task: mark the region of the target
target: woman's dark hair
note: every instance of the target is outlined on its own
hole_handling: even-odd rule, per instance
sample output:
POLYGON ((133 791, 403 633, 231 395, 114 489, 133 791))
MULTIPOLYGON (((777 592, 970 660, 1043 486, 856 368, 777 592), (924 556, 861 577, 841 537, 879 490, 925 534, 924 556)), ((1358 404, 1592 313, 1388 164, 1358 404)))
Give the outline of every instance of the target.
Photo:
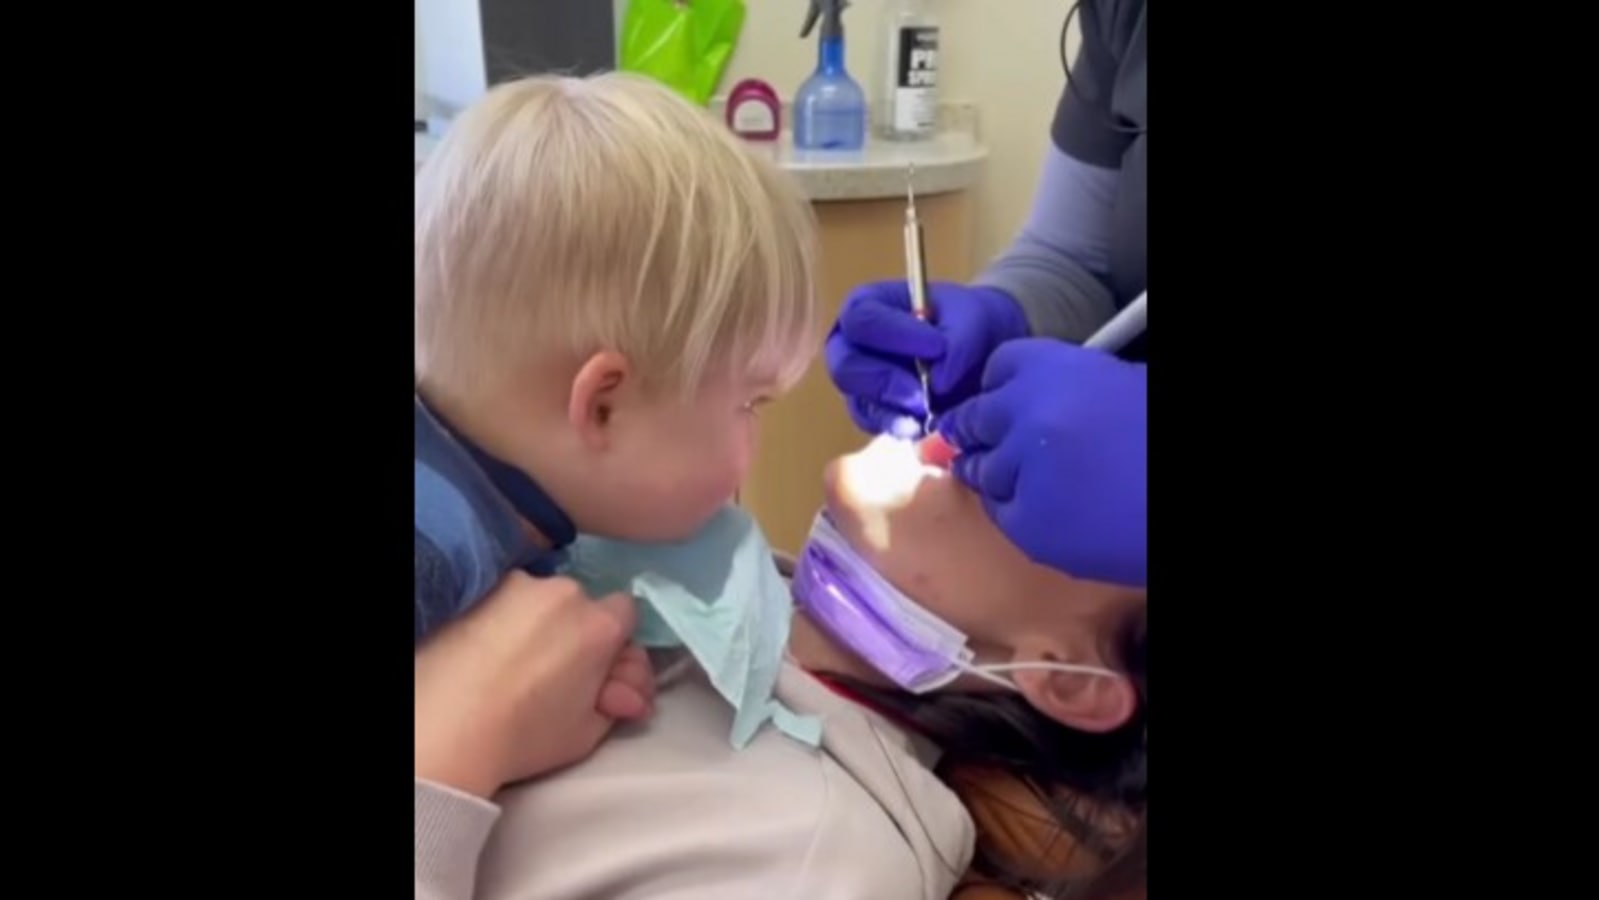
POLYGON ((1138 708, 1128 722, 1112 732, 1095 734, 1075 730, 1046 717, 1019 695, 950 693, 916 696, 850 682, 850 690, 920 731, 941 748, 940 774, 974 770, 999 770, 1026 787, 1058 827, 1074 841, 1078 852, 1091 854, 1088 877, 1059 873, 1060 865, 1045 865, 1046 860, 1002 858, 994 843, 979 839, 973 868, 984 877, 1019 892, 1072 900, 1116 897, 1143 884, 1146 862, 1145 816, 1147 773, 1146 748, 1146 610, 1140 607, 1117 636, 1116 654, 1139 696, 1138 708))

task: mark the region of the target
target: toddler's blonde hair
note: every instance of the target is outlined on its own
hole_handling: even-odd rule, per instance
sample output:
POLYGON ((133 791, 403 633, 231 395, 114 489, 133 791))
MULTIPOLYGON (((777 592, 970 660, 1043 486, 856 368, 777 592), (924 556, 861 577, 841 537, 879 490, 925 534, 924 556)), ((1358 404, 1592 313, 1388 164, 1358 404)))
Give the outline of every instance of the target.
POLYGON ((536 77, 496 86, 458 118, 417 175, 415 192, 415 361, 418 383, 466 392, 529 362, 562 353, 575 363, 600 350, 621 351, 647 383, 690 393, 715 373, 771 377, 785 390, 804 373, 819 343, 814 278, 816 250, 815 223, 809 203, 788 175, 750 150, 718 120, 652 80, 616 72, 585 78, 536 77))

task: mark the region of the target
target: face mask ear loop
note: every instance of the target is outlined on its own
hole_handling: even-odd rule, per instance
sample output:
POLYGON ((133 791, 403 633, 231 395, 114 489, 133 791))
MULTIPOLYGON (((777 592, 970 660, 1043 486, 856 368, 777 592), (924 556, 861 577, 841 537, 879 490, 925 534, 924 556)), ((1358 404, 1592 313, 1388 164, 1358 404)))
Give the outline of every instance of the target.
POLYGON ((1020 689, 1014 682, 990 673, 984 669, 967 665, 961 667, 965 673, 985 680, 1011 691, 1020 693, 1020 689))
POLYGON ((981 668, 991 672, 1025 670, 1035 669, 1057 671, 1070 674, 1084 674, 1115 679, 1120 677, 1117 673, 1102 667, 1046 661, 1027 662, 984 664, 981 668))
POLYGON ((1017 692, 1020 688, 1012 681, 994 674, 998 672, 1026 670, 1044 670, 1061 672, 1069 674, 1080 674, 1114 679, 1120 676, 1110 670, 1093 666, 1048 662, 1021 662, 1015 663, 986 664, 979 667, 964 663, 961 667, 966 673, 1017 692))

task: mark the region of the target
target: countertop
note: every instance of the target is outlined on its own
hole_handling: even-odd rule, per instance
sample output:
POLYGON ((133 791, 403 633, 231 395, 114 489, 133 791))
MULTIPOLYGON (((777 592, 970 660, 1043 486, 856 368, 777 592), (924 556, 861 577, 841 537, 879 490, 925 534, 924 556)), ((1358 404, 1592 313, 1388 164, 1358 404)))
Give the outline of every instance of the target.
MULTIPOLYGON (((914 164, 917 195, 932 195, 965 189, 975 184, 988 151, 969 130, 949 130, 927 141, 899 143, 869 139, 864 150, 853 152, 802 152, 794 150, 791 133, 785 132, 777 142, 754 143, 750 146, 775 156, 780 166, 797 177, 809 197, 815 201, 840 201, 901 197, 905 194, 907 166, 914 164)), ((419 168, 436 141, 428 135, 419 132, 415 137, 416 164, 419 168)))

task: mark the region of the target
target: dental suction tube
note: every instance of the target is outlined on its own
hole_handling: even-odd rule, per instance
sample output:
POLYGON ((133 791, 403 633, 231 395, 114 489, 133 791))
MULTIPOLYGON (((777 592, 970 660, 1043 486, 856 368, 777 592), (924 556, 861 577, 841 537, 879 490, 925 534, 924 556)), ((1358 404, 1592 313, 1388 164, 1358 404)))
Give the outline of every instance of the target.
POLYGON ((1137 298, 1084 342, 1083 347, 1114 353, 1120 350, 1146 330, 1147 324, 1147 291, 1140 294, 1137 298))

